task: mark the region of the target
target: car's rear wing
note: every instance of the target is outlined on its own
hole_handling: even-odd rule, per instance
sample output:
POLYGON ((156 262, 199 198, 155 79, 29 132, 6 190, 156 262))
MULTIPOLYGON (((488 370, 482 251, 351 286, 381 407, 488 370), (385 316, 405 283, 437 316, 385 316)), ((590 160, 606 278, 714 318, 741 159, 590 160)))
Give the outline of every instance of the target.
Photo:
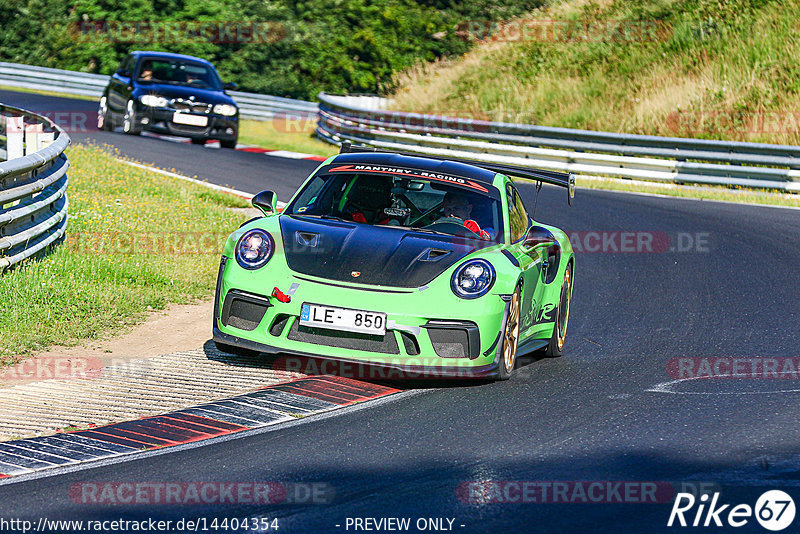
POLYGON ((345 141, 341 144, 340 153, 349 153, 370 152, 389 153, 415 157, 422 157, 435 160, 458 162, 476 166, 496 173, 523 178, 566 188, 568 193, 568 204, 571 205, 575 194, 575 179, 573 174, 540 169, 534 169, 518 166, 498 164, 476 160, 435 156, 424 154, 401 152, 379 149, 362 145, 352 145, 349 141, 345 141))

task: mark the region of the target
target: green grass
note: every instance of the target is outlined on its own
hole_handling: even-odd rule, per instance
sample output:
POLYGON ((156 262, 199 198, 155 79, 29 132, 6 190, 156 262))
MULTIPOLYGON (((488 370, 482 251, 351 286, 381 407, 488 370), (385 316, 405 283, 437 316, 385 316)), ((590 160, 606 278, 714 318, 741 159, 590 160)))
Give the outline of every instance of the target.
POLYGON ((67 150, 71 165, 69 190, 70 214, 67 240, 42 260, 29 262, 0 275, 0 362, 9 363, 28 353, 56 344, 69 344, 107 336, 144 319, 148 310, 161 309, 171 303, 187 303, 212 296, 221 249, 227 235, 247 218, 231 209, 249 205, 240 198, 120 163, 112 149, 77 145, 67 150))
MULTIPOLYGON (((460 58, 420 65, 399 75, 393 108, 462 117, 629 133, 800 145, 800 70, 797 59, 800 55, 800 0, 567 0, 548 2, 546 6, 507 26, 460 58), (657 29, 652 34, 629 32, 625 38, 604 39, 602 31, 581 33, 575 28, 610 28, 657 29), (521 28, 527 28, 528 38, 519 38, 521 28)), ((799 196, 752 190, 732 190, 720 187, 665 188, 611 180, 582 182, 584 187, 634 191, 654 191, 672 196, 797 206, 799 196)))
POLYGON ((315 120, 300 121, 286 120, 277 117, 267 121, 260 121, 248 119, 241 119, 240 125, 239 143, 253 145, 270 149, 275 149, 306 153, 327 157, 338 152, 338 148, 322 141, 314 136, 315 120))
POLYGON ((661 29, 645 40, 634 32, 617 39, 602 38, 602 32, 589 32, 590 39, 573 38, 562 22, 543 37, 512 40, 513 31, 499 32, 499 39, 484 41, 460 59, 424 65, 397 76, 400 87, 395 96, 397 109, 442 113, 544 125, 635 133, 800 144, 800 110, 797 105, 800 88, 800 30, 800 2, 796 0, 623 0, 585 1, 553 2, 528 16, 527 20, 564 21, 606 27, 618 20, 634 29, 657 23, 661 29))
POLYGON ((49 96, 55 96, 82 100, 95 101, 99 100, 97 97, 52 91, 10 86, 0 84, 0 90, 35 94, 49 96))

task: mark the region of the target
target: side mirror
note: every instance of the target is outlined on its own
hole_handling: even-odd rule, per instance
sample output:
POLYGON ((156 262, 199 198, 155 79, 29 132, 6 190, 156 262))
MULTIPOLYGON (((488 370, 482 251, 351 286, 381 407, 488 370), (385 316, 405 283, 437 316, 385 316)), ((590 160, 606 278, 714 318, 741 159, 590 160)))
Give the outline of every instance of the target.
POLYGON ((265 190, 254 196, 252 200, 252 205, 262 211, 265 216, 270 216, 276 214, 277 204, 277 197, 276 193, 270 190, 265 190))
POLYGON ((522 242, 522 247, 525 252, 529 253, 539 249, 549 247, 556 243, 556 237, 548 230, 540 226, 532 226, 528 231, 522 242))
POLYGON ((234 90, 237 88, 237 84, 233 82, 228 82, 223 84, 223 90, 234 90))

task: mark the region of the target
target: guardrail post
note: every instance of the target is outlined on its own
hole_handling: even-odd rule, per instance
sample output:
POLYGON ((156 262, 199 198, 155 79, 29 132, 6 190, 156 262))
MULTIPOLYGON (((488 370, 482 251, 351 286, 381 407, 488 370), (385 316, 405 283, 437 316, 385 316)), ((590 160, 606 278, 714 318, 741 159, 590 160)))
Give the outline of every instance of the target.
POLYGON ((38 135, 39 143, 40 148, 45 148, 49 146, 54 142, 55 136, 55 132, 43 132, 38 135))
POLYGON ((39 138, 40 134, 43 133, 43 126, 40 124, 25 124, 25 149, 26 155, 33 154, 41 149, 39 138))
POLYGON ((10 160, 23 157, 24 153, 23 151, 24 141, 23 137, 24 127, 23 117, 9 116, 5 117, 6 122, 7 142, 7 160, 10 160))

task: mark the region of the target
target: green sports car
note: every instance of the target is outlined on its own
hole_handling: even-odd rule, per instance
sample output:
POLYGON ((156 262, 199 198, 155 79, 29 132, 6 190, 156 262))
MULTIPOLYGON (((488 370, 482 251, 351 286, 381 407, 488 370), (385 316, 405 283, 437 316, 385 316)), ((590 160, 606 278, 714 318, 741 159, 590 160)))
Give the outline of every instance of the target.
POLYGON ((344 144, 341 153, 322 162, 279 214, 275 192, 263 191, 252 199, 263 214, 232 233, 225 245, 218 276, 212 334, 217 348, 226 352, 262 352, 315 360, 393 370, 404 376, 509 379, 518 355, 541 349, 549 357, 561 356, 566 335, 574 273, 574 255, 567 235, 559 229, 533 221, 510 176, 521 177, 543 183, 566 187, 570 204, 574 193, 574 177, 563 173, 384 152, 344 144))

